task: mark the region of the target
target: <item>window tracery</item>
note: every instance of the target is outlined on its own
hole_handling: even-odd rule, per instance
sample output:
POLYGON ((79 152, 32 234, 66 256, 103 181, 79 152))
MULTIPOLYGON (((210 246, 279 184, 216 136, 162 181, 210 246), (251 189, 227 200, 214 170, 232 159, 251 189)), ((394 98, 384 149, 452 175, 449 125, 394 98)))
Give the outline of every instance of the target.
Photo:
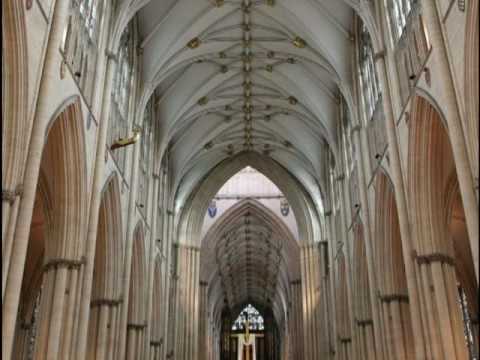
POLYGON ((359 43, 358 41, 359 49, 359 57, 360 79, 363 92, 363 97, 365 105, 367 119, 371 119, 378 105, 381 94, 378 78, 375 67, 374 58, 374 53, 371 38, 365 25, 362 23, 359 29, 359 43))
POLYGON ((389 14, 391 29, 394 41, 398 41, 401 37, 406 28, 409 17, 414 5, 418 0, 389 0, 387 6, 389 14))
MULTIPOLYGON (((129 114, 130 106, 130 95, 133 87, 134 61, 134 50, 135 42, 133 30, 133 23, 131 22, 125 30, 121 37, 119 50, 117 57, 117 66, 113 81, 111 95, 112 99, 109 126, 109 143, 110 145, 119 139, 123 139, 128 137, 130 128, 130 118, 129 114)), ((122 146, 111 153, 121 173, 125 172, 126 152, 126 148, 122 146)))
POLYGON ((371 38, 364 24, 361 24, 359 28, 359 69, 364 102, 365 104, 366 122, 365 126, 367 131, 370 161, 372 165, 372 173, 377 168, 381 161, 387 145, 387 139, 385 129, 385 122, 382 101, 382 94, 380 85, 374 62, 374 52, 371 38))
POLYGON ((93 82, 96 67, 98 51, 98 41, 104 3, 103 0, 72 0, 70 3, 70 13, 64 34, 61 49, 66 63, 70 68, 75 79, 88 102, 91 100, 94 85, 93 82))
POLYGON ((244 330, 248 319, 249 325, 249 331, 264 331, 264 320, 263 316, 259 313, 260 312, 249 303, 234 322, 232 327, 232 331, 244 330))
POLYGON ((420 75, 430 49, 430 46, 426 29, 422 16, 421 5, 418 0, 387 0, 388 17, 395 55, 394 57, 397 67, 402 105, 406 103, 411 91, 420 75))

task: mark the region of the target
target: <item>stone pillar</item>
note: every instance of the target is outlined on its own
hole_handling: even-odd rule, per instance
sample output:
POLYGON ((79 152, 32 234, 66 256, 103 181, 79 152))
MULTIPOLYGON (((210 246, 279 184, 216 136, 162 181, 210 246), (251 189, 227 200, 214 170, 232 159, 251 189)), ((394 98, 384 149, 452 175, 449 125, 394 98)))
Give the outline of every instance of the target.
POLYGON ((347 232, 348 223, 347 219, 348 219, 347 213, 351 208, 348 183, 345 180, 345 175, 342 173, 336 178, 337 184, 340 188, 341 205, 340 216, 341 230, 340 235, 343 239, 343 245, 345 248, 345 273, 347 292, 348 307, 350 322, 349 326, 350 330, 349 341, 344 341, 340 343, 347 349, 352 347, 356 349, 355 338, 354 336, 352 345, 352 337, 355 333, 354 320, 352 286, 352 272, 351 268, 352 250, 350 245, 349 236, 347 232))
POLYGON ((200 281, 200 302, 199 313, 200 313, 198 325, 199 331, 199 339, 198 346, 199 360, 207 360, 208 336, 207 338, 208 330, 208 282, 200 281))
POLYGON ((326 322, 324 317, 326 310, 326 306, 322 300, 320 275, 321 269, 321 263, 319 256, 318 247, 315 245, 304 245, 301 249, 302 287, 303 307, 303 343, 305 354, 305 359, 317 359, 325 356, 328 352, 328 347, 325 341, 320 336, 324 337, 326 330, 326 322))
POLYGON ((422 313, 428 340, 427 347, 427 355, 429 359, 464 359, 468 358, 468 353, 464 336, 463 321, 459 304, 457 298, 457 285, 454 262, 454 259, 447 255, 436 252, 429 254, 421 254, 416 256, 416 265, 421 279, 422 313))
MULTIPOLYGON (((157 207, 155 202, 151 203, 150 225, 151 231, 149 249, 149 262, 147 300, 146 308, 147 308, 146 316, 147 324, 145 343, 146 354, 145 358, 146 360, 150 359, 150 343, 152 340, 152 331, 153 327, 152 316, 152 307, 155 306, 153 302, 154 286, 155 256, 156 252, 155 250, 156 246, 157 230, 157 207)), ((158 196, 160 184, 160 176, 154 173, 153 180, 153 193, 152 198, 156 200, 158 196)))
POLYGON ((367 180, 365 170, 366 158, 368 158, 368 152, 365 153, 365 148, 362 144, 360 134, 361 126, 357 125, 352 130, 353 141, 357 149, 361 149, 361 151, 357 151, 357 162, 359 186, 359 191, 362 207, 362 213, 364 217, 364 240, 368 273, 368 279, 370 287, 369 292, 372 311, 375 349, 375 357, 371 359, 384 359, 386 354, 383 347, 381 327, 381 319, 379 315, 379 306, 376 294, 377 287, 376 269, 374 261, 374 251, 372 243, 373 230, 372 232, 373 223, 370 214, 370 207, 368 202, 367 185, 367 180))
POLYGON ((133 167, 129 201, 127 231, 125 249, 125 255, 123 283, 122 286, 124 300, 121 305, 119 326, 120 328, 118 350, 118 359, 123 359, 125 356, 127 330, 128 312, 130 279, 131 275, 131 269, 134 235, 135 225, 134 221, 135 217, 136 200, 138 175, 139 153, 140 148, 138 143, 135 143, 133 151, 133 167))
MULTIPOLYGON (((333 214, 332 210, 330 210, 325 212, 325 216, 327 221, 327 237, 327 241, 328 259, 329 295, 330 315, 329 320, 330 330, 329 328, 330 336, 330 342, 329 346, 331 354, 335 354, 337 350, 336 349, 336 345, 337 323, 335 320, 336 309, 335 292, 335 266, 331 266, 335 263, 335 244, 334 240, 336 237, 335 227, 333 214)), ((333 200, 333 193, 331 190, 330 195, 333 200)))
POLYGON ((416 360, 421 360, 426 359, 424 345, 426 342, 422 329, 421 315, 419 305, 419 297, 417 285, 417 276, 412 259, 412 253, 413 247, 410 228, 406 195, 406 191, 400 158, 398 140, 396 132, 396 126, 389 89, 388 76, 384 53, 381 52, 375 55, 376 69, 383 92, 382 97, 385 117, 387 138, 388 138, 388 152, 390 156, 391 178, 394 185, 395 195, 398 213, 400 231, 402 240, 402 249, 405 266, 405 273, 408 287, 412 325, 415 341, 416 360))
POLYGON ((388 354, 395 354, 394 360, 408 360, 414 355, 413 344, 410 342, 411 336, 407 333, 410 328, 403 325, 410 324, 410 312, 408 308, 408 296, 403 294, 387 294, 379 296, 379 300, 381 301, 381 309, 384 321, 383 331, 385 335, 388 354))
POLYGON ((177 319, 178 331, 176 332, 177 342, 176 359, 183 360, 195 360, 198 356, 198 320, 198 314, 199 308, 198 304, 199 284, 199 249, 192 246, 179 245, 179 262, 182 264, 179 283, 181 284, 181 291, 176 292, 178 297, 177 302, 178 306, 177 313, 180 317, 177 319))
MULTIPOLYGON (((175 297, 176 289, 172 292, 170 291, 172 287, 171 281, 174 274, 172 270, 172 242, 173 212, 169 211, 165 208, 163 212, 164 230, 163 232, 166 244, 165 243, 166 261, 166 266, 164 288, 165 300, 164 315, 163 332, 165 339, 165 345, 163 348, 162 358, 166 358, 168 352, 174 348, 172 340, 172 335, 169 331, 170 323, 170 316, 174 314, 170 314, 171 303, 175 301, 175 297)), ((167 174, 164 173, 164 183, 163 187, 164 191, 164 203, 166 208, 167 200, 168 181, 167 174)), ((175 283, 173 287, 175 288, 175 283)))
POLYGON ((73 324, 71 320, 73 312, 72 306, 75 302, 75 291, 72 291, 71 284, 75 290, 75 279, 81 262, 63 259, 55 259, 46 264, 44 268, 43 281, 43 286, 40 303, 37 334, 35 340, 35 359, 62 359, 63 354, 67 354, 71 343, 71 337, 73 324))
MULTIPOLYGON (((79 321, 76 346, 75 359, 80 360, 85 360, 88 332, 88 324, 93 280, 94 262, 96 247, 98 220, 101 201, 104 175, 106 146, 109 119, 109 115, 111 100, 111 96, 104 96, 101 114, 101 120, 99 124, 95 162, 93 173, 92 198, 90 204, 88 228, 86 243, 86 264, 83 279, 81 301, 79 305, 79 321)), ((112 89, 113 78, 115 73, 116 65, 115 57, 109 53, 107 65, 107 74, 104 86, 105 93, 110 94, 112 89)))
MULTIPOLYGON (((5 242, 9 249, 7 254, 2 254, 2 260, 8 262, 2 265, 2 309, 2 338, 3 342, 2 351, 2 359, 11 359, 13 343, 25 262, 26 258, 31 222, 42 155, 45 138, 45 130, 50 120, 50 116, 48 103, 51 80, 59 76, 59 49, 62 39, 63 32, 66 26, 69 6, 69 1, 54 1, 51 23, 48 39, 44 66, 40 81, 35 114, 28 153, 26 162, 22 197, 18 205, 18 215, 14 206, 11 212, 9 224, 15 224, 15 231, 8 233, 15 236, 5 242), (16 215, 16 221, 11 217, 16 215)), ((2 195, 2 209, 5 206, 2 195)), ((4 250, 3 237, 2 239, 2 251, 4 250)), ((2 224, 2 233, 5 231, 2 224)))

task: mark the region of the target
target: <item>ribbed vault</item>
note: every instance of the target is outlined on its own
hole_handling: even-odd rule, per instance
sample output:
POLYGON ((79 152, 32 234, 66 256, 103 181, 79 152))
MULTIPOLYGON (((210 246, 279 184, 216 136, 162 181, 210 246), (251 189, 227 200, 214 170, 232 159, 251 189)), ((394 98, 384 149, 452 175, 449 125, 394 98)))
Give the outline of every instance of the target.
POLYGON ((298 244, 282 221, 270 210, 255 200, 243 200, 225 213, 209 231, 206 235, 201 254, 201 268, 200 272, 201 280, 209 283, 209 302, 212 307, 212 313, 219 314, 226 305, 234 313, 238 312, 248 303, 256 304, 259 308, 272 309, 278 324, 284 323, 289 300, 289 282, 300 279, 299 249, 298 244))
POLYGON ((351 35, 354 13, 361 5, 355 1, 301 0, 297 1, 275 0, 218 0, 140 1, 127 1, 122 12, 121 22, 125 23, 136 13, 139 21, 142 53, 142 74, 143 78, 142 101, 144 105, 154 94, 160 135, 159 160, 167 151, 173 178, 174 193, 181 195, 174 200, 182 206, 198 181, 224 160, 247 150, 270 157, 284 167, 300 181, 316 204, 322 203, 318 189, 324 180, 327 148, 337 153, 336 137, 340 97, 344 98, 353 110, 350 58, 353 50, 351 35), (179 191, 184 184, 191 185, 179 191))

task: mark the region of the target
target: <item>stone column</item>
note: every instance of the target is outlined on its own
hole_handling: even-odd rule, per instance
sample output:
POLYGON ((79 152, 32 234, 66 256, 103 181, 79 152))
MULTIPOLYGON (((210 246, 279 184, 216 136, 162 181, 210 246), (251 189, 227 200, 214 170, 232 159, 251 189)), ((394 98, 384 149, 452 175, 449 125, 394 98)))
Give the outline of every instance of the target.
POLYGON ((381 327, 381 319, 379 315, 380 310, 376 294, 377 288, 376 267, 374 261, 374 251, 372 243, 373 229, 373 222, 370 216, 370 207, 368 202, 367 185, 367 180, 365 170, 366 158, 368 158, 368 152, 365 154, 365 148, 362 144, 360 131, 365 132, 359 124, 352 129, 352 135, 355 146, 360 151, 357 151, 357 162, 359 186, 359 191, 362 207, 362 213, 364 217, 364 242, 365 246, 368 275, 370 300, 372 312, 374 333, 375 355, 375 359, 384 359, 386 354, 383 347, 381 327))
POLYGON ((425 350, 424 345, 426 342, 422 329, 421 315, 419 305, 419 296, 417 286, 417 276, 412 259, 413 244, 412 243, 406 195, 406 191, 400 158, 398 140, 396 132, 396 126, 389 89, 388 74, 385 59, 385 54, 381 52, 375 55, 376 69, 383 92, 382 97, 385 117, 387 138, 388 138, 388 152, 390 156, 391 176, 394 186, 402 244, 402 249, 405 266, 405 273, 408 287, 412 325, 415 341, 416 360, 421 360, 425 359, 425 350))
MULTIPOLYGON (((96 248, 97 232, 99 213, 102 196, 102 190, 103 186, 107 137, 111 99, 111 96, 104 96, 103 101, 101 115, 101 120, 99 124, 95 162, 93 173, 92 197, 91 197, 86 245, 86 264, 84 272, 81 297, 81 301, 79 305, 79 319, 75 357, 78 360, 85 360, 88 332, 88 324, 93 281, 94 261, 96 248)), ((104 90, 106 94, 110 94, 112 89, 112 85, 116 67, 116 61, 113 54, 108 54, 107 70, 107 74, 104 86, 104 90)))
POLYGON ((430 42, 433 49, 432 53, 433 59, 438 70, 436 74, 441 85, 444 96, 445 104, 444 108, 446 121, 448 126, 448 133, 452 148, 459 186, 463 204, 470 244, 474 262, 477 284, 479 283, 479 218, 478 206, 473 175, 468 156, 466 140, 462 126, 462 113, 454 86, 454 70, 449 61, 449 56, 446 46, 446 38, 442 24, 442 20, 437 7, 437 0, 424 0, 422 3, 425 25, 427 29, 430 42))
MULTIPOLYGON (((336 349, 336 344, 337 324, 335 320, 336 309, 335 292, 335 266, 332 265, 335 263, 335 244, 334 239, 336 238, 334 220, 332 210, 330 210, 325 212, 325 216, 327 221, 327 240, 327 245, 329 264, 328 268, 329 284, 329 294, 330 314, 329 322, 330 328, 330 342, 329 346, 331 354, 335 354, 337 350, 336 349)), ((333 200, 333 193, 331 190, 330 195, 333 200)), ((333 203, 332 206, 333 209, 333 203)))
MULTIPOLYGON (((153 299, 154 279, 156 246, 157 230, 157 207, 154 201, 151 205, 150 226, 151 230, 149 248, 149 262, 147 300, 146 309, 147 307, 146 315, 147 327, 146 332, 147 336, 145 338, 146 360, 150 359, 150 343, 152 340, 152 331, 153 327, 152 316, 153 299)), ((153 193, 152 198, 156 200, 158 197, 160 182, 160 177, 158 174, 154 174, 153 179, 153 193)))
MULTIPOLYGON (((42 155, 45 139, 45 130, 50 120, 50 116, 48 103, 51 80, 59 76, 59 49, 62 39, 62 35, 66 26, 69 6, 68 1, 56 1, 52 4, 53 9, 50 29, 48 39, 44 66, 40 81, 40 86, 37 98, 36 109, 25 168, 24 182, 22 198, 18 205, 18 213, 16 221, 9 219, 15 223, 14 239, 6 242, 11 249, 5 258, 2 252, 2 258, 8 262, 2 266, 2 290, 6 289, 2 292, 2 338, 3 342, 2 351, 2 359, 11 359, 15 327, 18 311, 22 281, 30 231, 31 222, 42 155)), ((2 251, 4 246, 2 237, 2 251)), ((2 208, 5 206, 2 199, 2 208)), ((13 210, 11 216, 15 215, 13 210)))
POLYGON ((199 313, 200 313, 198 325, 199 331, 199 339, 198 346, 199 360, 207 360, 207 352, 208 344, 207 346, 208 337, 207 339, 208 327, 208 282, 200 281, 200 302, 199 313))
POLYGON ((341 233, 340 234, 344 239, 343 245, 345 248, 345 273, 347 291, 348 307, 350 322, 349 326, 350 328, 350 334, 349 341, 343 341, 342 343, 346 350, 351 347, 356 348, 354 333, 355 334, 353 303, 352 286, 352 273, 351 266, 352 252, 349 239, 349 236, 347 232, 348 220, 347 213, 351 208, 348 183, 345 180, 345 176, 342 172, 336 179, 340 188, 340 194, 342 206, 340 212, 341 233), (353 345, 352 342, 352 336, 353 338, 353 345))
POLYGON ((80 263, 75 261, 63 259, 55 259, 46 264, 44 268, 43 281, 43 288, 41 296, 39 315, 39 325, 35 341, 35 359, 49 359, 47 360, 61 359, 67 345, 70 344, 70 336, 72 323, 69 318, 73 310, 69 307, 75 301, 71 301, 71 295, 76 295, 70 293, 70 284, 73 283, 80 263))
POLYGON ((122 287, 123 291, 123 301, 120 308, 120 315, 119 324, 120 328, 118 348, 118 359, 123 359, 125 355, 127 331, 128 312, 130 279, 131 275, 131 267, 135 225, 134 221, 135 217, 136 200, 138 175, 139 153, 140 148, 138 143, 135 143, 133 151, 132 173, 128 213, 127 231, 125 249, 125 257, 123 281, 122 287))

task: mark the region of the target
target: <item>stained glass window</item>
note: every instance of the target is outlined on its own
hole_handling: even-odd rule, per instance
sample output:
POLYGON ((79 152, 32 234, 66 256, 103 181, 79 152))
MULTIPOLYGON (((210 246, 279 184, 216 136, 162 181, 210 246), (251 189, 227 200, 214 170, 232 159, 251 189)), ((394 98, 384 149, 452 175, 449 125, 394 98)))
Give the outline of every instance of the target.
POLYGON ((244 330, 248 319, 249 323, 249 327, 250 331, 264 331, 264 320, 262 316, 257 309, 255 309, 250 303, 240 314, 233 324, 232 329, 233 331, 244 330))

